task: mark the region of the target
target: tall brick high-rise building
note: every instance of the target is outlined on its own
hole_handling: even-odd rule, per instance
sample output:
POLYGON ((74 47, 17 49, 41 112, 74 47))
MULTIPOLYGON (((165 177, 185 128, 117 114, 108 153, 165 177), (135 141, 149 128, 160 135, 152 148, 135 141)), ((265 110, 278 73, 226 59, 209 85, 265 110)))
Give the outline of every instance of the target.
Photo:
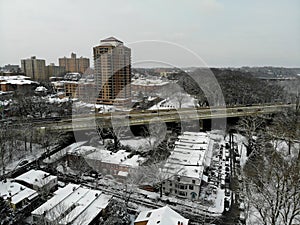
POLYGON ((33 80, 38 81, 48 81, 49 79, 49 78, 46 73, 45 60, 41 59, 37 59, 35 58, 37 57, 33 56, 29 59, 22 59, 21 62, 21 69, 25 74, 33 79, 33 80))
POLYGON ((85 58, 81 57, 80 58, 76 58, 76 54, 75 53, 71 53, 71 58, 65 58, 67 57, 61 58, 59 58, 59 66, 64 67, 65 67, 66 72, 77 72, 82 74, 90 67, 90 63, 89 58, 85 58))
POLYGON ((61 77, 66 74, 65 70, 65 67, 60 66, 56 66, 54 63, 50 63, 50 65, 47 65, 46 68, 46 73, 48 77, 61 77))
POLYGON ((95 80, 97 88, 97 103, 105 104, 128 105, 131 101, 131 49, 125 46, 124 46, 123 42, 113 37, 106 38, 108 39, 101 40, 100 45, 93 48, 94 61, 95 71, 95 80))

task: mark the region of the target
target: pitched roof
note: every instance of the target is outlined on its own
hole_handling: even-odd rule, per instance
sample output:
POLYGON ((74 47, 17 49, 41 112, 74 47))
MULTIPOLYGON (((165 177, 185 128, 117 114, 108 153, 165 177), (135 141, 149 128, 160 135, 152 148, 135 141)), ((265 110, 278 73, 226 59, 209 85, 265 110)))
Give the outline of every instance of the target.
POLYGON ((158 225, 156 224, 163 225, 178 225, 178 221, 180 224, 187 225, 189 220, 185 218, 169 207, 168 206, 164 206, 164 207, 158 209, 147 211, 141 212, 138 216, 135 222, 138 222, 147 221, 147 225, 158 225))
POLYGON ((123 43, 123 42, 119 40, 114 37, 109 37, 100 41, 103 42, 116 42, 123 43))
POLYGON ((107 207, 112 196, 104 194, 100 191, 86 188, 79 185, 74 184, 70 184, 54 192, 54 196, 38 208, 34 210, 31 214, 37 216, 42 216, 51 222, 52 221, 59 220, 59 224, 77 224, 86 225, 90 224, 101 211, 107 207))

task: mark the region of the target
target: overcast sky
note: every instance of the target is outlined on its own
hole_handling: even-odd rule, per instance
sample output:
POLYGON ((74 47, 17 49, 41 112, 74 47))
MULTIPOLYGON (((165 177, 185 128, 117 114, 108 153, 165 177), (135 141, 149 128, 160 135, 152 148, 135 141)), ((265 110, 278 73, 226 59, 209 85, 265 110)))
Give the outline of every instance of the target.
MULTIPOLYGON (((261 66, 265 65, 282 66, 300 66, 300 0, 127 0, 84 0, 0 0, 0 66, 7 64, 20 64, 20 59, 35 55, 46 60, 47 65, 52 62, 58 64, 58 57, 69 56, 72 51, 81 56, 92 58, 92 47, 97 45, 100 40, 113 35, 127 44, 145 40, 157 40, 175 43, 193 51, 209 66, 261 66)), ((172 63, 178 66, 194 66, 198 64, 183 54, 178 54, 174 51, 164 52, 167 57, 173 58, 172 63)), ((155 48, 155 43, 151 48, 137 49, 137 46, 132 45, 132 51, 133 61, 148 57, 147 50, 160 54, 159 47, 155 48)))

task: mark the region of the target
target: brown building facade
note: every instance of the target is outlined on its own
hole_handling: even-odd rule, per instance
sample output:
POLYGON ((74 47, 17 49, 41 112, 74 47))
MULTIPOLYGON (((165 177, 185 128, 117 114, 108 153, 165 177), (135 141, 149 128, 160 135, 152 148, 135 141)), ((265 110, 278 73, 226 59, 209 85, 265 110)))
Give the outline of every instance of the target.
POLYGON ((23 72, 32 79, 36 81, 48 81, 49 79, 49 77, 47 77, 45 64, 45 60, 41 59, 38 59, 34 56, 33 56, 29 59, 22 59, 21 62, 21 68, 22 72, 23 72))
POLYGON ((76 58, 76 53, 71 53, 71 58, 65 58, 67 57, 61 58, 59 58, 59 66, 64 67, 65 67, 66 72, 77 72, 82 74, 90 67, 90 63, 88 58, 82 58, 84 57, 76 58))
POLYGON ((51 65, 46 66, 46 73, 49 78, 52 77, 62 77, 66 72, 65 67, 59 66, 57 66, 53 63, 49 64, 51 65))
POLYGON ((107 104, 126 105, 131 102, 131 49, 123 45, 123 42, 113 37, 102 40, 101 41, 99 46, 94 47, 93 50, 95 70, 95 80, 97 87, 97 92, 98 94, 96 102, 102 104, 107 104))

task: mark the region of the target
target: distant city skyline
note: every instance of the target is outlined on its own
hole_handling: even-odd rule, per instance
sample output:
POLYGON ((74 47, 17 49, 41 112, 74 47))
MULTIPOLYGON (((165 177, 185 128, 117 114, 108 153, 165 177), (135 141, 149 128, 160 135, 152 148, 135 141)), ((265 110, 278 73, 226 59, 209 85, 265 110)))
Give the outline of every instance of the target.
MULTIPOLYGON (((32 56, 46 60, 46 64, 54 63, 58 66, 58 59, 75 52, 79 56, 88 57, 92 63, 93 53, 93 47, 98 45, 101 39, 113 36, 127 43, 132 50, 132 56, 133 68, 135 62, 147 57, 147 48, 142 52, 129 44, 145 40, 158 40, 177 44, 185 47, 200 56, 209 67, 271 66, 300 67, 300 1, 294 0, 281 1, 277 0, 226 1, 222 0, 195 0, 181 1, 177 0, 151 1, 143 1, 133 0, 124 2, 120 0, 109 1, 49 0, 42 1, 32 0, 23 1, 19 0, 0 0, 0 49, 0 66, 7 64, 21 64, 21 59, 28 58, 32 56)), ((193 61, 181 54, 176 55, 172 52, 168 53, 156 51, 155 54, 172 58, 172 64, 179 67, 199 66, 193 61)))

